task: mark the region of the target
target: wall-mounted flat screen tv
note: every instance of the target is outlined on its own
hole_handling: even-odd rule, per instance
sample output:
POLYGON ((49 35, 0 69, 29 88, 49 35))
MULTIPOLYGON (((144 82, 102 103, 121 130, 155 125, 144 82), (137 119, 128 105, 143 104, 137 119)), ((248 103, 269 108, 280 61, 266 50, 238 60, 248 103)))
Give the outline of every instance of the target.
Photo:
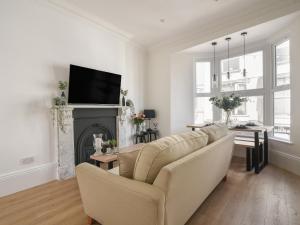
POLYGON ((116 74, 97 70, 74 65, 70 65, 69 88, 68 103, 73 104, 98 104, 115 105, 119 105, 120 97, 121 75, 116 74))

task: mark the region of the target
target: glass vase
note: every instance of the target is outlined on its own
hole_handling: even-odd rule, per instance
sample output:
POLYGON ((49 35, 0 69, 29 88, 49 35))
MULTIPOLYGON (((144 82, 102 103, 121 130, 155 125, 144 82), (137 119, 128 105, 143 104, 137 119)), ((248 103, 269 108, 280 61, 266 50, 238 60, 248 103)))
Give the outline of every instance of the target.
POLYGON ((136 133, 137 135, 141 134, 141 124, 136 124, 136 133))
POLYGON ((228 127, 230 123, 231 111, 225 111, 226 115, 225 122, 228 127))

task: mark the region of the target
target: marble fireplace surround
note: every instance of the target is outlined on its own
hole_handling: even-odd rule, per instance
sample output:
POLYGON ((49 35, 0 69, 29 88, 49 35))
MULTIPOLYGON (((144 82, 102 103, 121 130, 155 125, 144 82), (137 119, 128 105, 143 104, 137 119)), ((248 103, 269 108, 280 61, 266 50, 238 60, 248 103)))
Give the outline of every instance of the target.
MULTIPOLYGON (((57 160, 57 175, 58 179, 62 180, 70 178, 75 176, 75 166, 78 162, 75 161, 76 147, 74 141, 75 141, 74 130, 74 119, 77 120, 82 116, 88 119, 94 116, 99 113, 100 117, 107 116, 111 120, 113 116, 115 120, 114 127, 107 127, 115 136, 120 147, 127 146, 134 143, 133 142, 132 136, 134 132, 133 126, 131 122, 131 111, 129 107, 115 106, 74 105, 70 106, 58 107, 54 107, 52 110, 54 124, 55 130, 55 141, 57 160), (113 115, 109 115, 110 112, 113 115)), ((96 126, 101 123, 101 118, 99 122, 91 126, 96 126)), ((76 120, 76 126, 77 132, 78 130, 78 124, 76 120)), ((78 132, 77 133, 77 137, 78 139, 78 132)))

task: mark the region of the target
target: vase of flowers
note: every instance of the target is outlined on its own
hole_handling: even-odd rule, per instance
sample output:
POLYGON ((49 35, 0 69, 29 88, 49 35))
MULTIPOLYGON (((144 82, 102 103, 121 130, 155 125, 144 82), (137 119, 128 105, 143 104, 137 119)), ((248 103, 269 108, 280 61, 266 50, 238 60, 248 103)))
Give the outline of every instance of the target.
POLYGON ((143 123, 145 119, 145 115, 142 113, 138 113, 140 114, 133 114, 132 118, 133 122, 136 127, 136 134, 140 134, 142 132, 141 128, 141 124, 143 123))
POLYGON ((122 96, 122 106, 126 106, 126 101, 125 97, 127 96, 128 92, 128 90, 124 90, 122 88, 120 92, 122 96))
POLYGON ((243 102, 247 102, 247 98, 243 98, 233 93, 228 96, 215 97, 211 97, 209 100, 212 104, 219 108, 224 110, 226 114, 226 118, 225 119, 226 125, 228 125, 230 121, 230 117, 232 113, 233 110, 242 105, 243 102))

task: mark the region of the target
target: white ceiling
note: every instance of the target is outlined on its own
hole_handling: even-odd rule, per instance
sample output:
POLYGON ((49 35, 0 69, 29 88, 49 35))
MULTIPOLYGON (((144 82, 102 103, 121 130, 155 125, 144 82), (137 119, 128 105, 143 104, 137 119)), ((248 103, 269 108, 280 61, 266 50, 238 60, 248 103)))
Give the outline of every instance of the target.
POLYGON ((231 34, 227 35, 211 41, 190 48, 182 51, 188 53, 205 53, 212 52, 213 48, 211 44, 213 42, 217 42, 216 52, 221 52, 227 50, 227 41, 224 39, 227 37, 231 37, 230 46, 232 48, 239 47, 243 45, 243 37, 241 36, 241 32, 245 31, 248 33, 246 37, 246 42, 249 46, 249 44, 258 42, 262 40, 266 40, 273 37, 272 36, 276 33, 283 29, 292 22, 298 17, 300 13, 294 13, 265 23, 231 34))
POLYGON ((224 17, 228 17, 236 13, 239 13, 248 8, 261 5, 265 5, 270 2, 280 0, 191 0, 50 0, 51 2, 77 13, 85 17, 90 18, 113 30, 125 35, 146 46, 151 46, 163 41, 168 38, 171 38, 201 26, 224 17), (163 18, 164 22, 160 22, 163 18))

